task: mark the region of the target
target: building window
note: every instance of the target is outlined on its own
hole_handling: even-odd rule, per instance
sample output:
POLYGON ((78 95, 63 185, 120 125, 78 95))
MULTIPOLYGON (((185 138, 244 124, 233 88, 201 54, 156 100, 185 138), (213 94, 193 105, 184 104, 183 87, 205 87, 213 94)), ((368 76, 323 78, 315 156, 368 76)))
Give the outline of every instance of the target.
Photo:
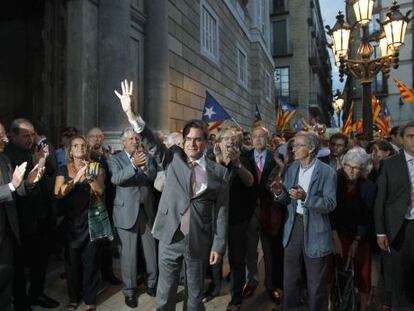
POLYGON ((238 80, 242 85, 247 86, 247 53, 240 47, 238 47, 238 55, 237 59, 238 65, 238 80))
POLYGON ((266 100, 270 101, 271 100, 272 82, 271 76, 270 74, 266 72, 265 75, 265 79, 264 83, 265 87, 265 96, 266 100))
POLYGON ((286 12, 287 10, 286 0, 273 0, 273 12, 274 14, 286 12))
POLYGON ((216 62, 218 62, 219 54, 219 32, 218 17, 210 7, 203 1, 201 1, 200 18, 200 32, 201 50, 202 54, 206 56, 216 62))
POLYGON ((377 19, 380 20, 380 14, 378 13, 372 15, 371 21, 368 25, 369 33, 372 34, 381 30, 381 26, 380 25, 377 21, 377 19))
POLYGON ((274 75, 274 79, 275 83, 276 93, 278 97, 289 97, 290 95, 290 85, 289 80, 290 78, 289 67, 279 67, 275 69, 274 75))
POLYGON ((288 42, 287 31, 287 21, 285 20, 281 20, 273 22, 273 52, 274 56, 281 56, 286 55, 291 53, 288 42))

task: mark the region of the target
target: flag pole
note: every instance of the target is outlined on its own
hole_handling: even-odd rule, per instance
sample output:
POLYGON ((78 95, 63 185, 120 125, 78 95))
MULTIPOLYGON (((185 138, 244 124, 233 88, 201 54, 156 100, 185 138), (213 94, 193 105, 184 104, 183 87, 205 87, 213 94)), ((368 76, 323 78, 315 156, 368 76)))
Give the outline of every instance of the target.
POLYGON ((239 129, 243 130, 243 129, 237 121, 231 116, 231 120, 239 127, 239 129))

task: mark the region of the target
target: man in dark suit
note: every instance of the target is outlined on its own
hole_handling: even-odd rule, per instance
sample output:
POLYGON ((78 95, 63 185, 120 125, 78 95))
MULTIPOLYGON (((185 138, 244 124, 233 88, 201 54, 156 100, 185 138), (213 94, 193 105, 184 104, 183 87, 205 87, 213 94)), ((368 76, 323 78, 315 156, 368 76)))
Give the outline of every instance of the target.
POLYGON ((414 306, 414 284, 413 280, 414 270, 414 167, 414 122, 412 121, 400 127, 400 135, 402 139, 403 151, 392 157, 384 159, 377 182, 378 186, 378 192, 375 204, 374 217, 378 244, 381 249, 390 253, 393 267, 392 278, 392 285, 393 295, 392 300, 393 308, 400 310, 404 309, 411 310, 414 306))
POLYGON ((25 197, 16 197, 16 204, 18 215, 20 230, 21 245, 17 246, 15 249, 14 267, 15 271, 15 281, 13 285, 13 292, 16 310, 27 310, 30 305, 38 305, 45 308, 54 308, 58 306, 58 302, 44 294, 44 287, 47 264, 49 255, 48 240, 50 233, 52 215, 51 196, 47 191, 49 185, 54 183, 50 180, 54 178, 56 168, 51 160, 48 156, 48 147, 44 145, 36 149, 35 142, 36 133, 33 125, 30 121, 20 118, 13 121, 10 126, 10 143, 6 145, 5 152, 13 167, 25 162, 27 162, 27 168, 26 175, 38 164, 46 168, 45 173, 46 177, 41 180, 39 186, 35 188, 25 197), (29 267, 29 277, 30 283, 29 290, 29 297, 27 294, 26 285, 25 267, 29 267))
POLYGON ((173 152, 165 147, 145 124, 141 117, 132 111, 132 86, 126 80, 122 85, 122 95, 115 91, 119 98, 123 109, 134 128, 141 136, 143 145, 154 154, 155 159, 167 170, 166 181, 161 197, 153 229, 153 236, 159 240, 159 276, 156 299, 156 306, 158 310, 175 310, 176 297, 180 271, 184 260, 185 264, 186 284, 188 297, 185 303, 188 310, 203 310, 204 306, 202 302, 204 281, 204 274, 208 262, 212 265, 216 264, 222 257, 226 249, 226 243, 228 219, 228 191, 227 170, 222 166, 206 158, 203 154, 208 138, 208 131, 206 126, 202 121, 196 120, 187 122, 183 129, 184 148, 180 151, 173 152))
POLYGON ((132 308, 137 307, 137 248, 138 238, 140 238, 143 249, 143 254, 145 259, 147 274, 147 293, 155 297, 157 277, 156 250, 155 241, 151 234, 151 230, 154 219, 154 214, 152 185, 156 175, 156 168, 152 158, 141 151, 141 143, 138 135, 132 128, 128 128, 123 131, 122 137, 123 151, 112 156, 108 161, 109 169, 112 183, 116 185, 116 193, 114 203, 113 220, 120 239, 120 254, 122 278, 124 286, 125 304, 132 308))
POLYGON ((279 180, 272 183, 271 188, 275 195, 275 200, 287 205, 287 217, 284 226, 283 240, 284 250, 284 293, 283 304, 284 310, 302 310, 301 291, 302 268, 304 264, 306 274, 308 298, 308 310, 313 311, 328 311, 327 279, 328 271, 328 256, 333 250, 329 213, 336 207, 336 170, 315 158, 320 146, 320 140, 316 134, 309 132, 298 133, 294 138, 293 149, 295 161, 288 167, 282 185, 279 180))
POLYGON ((283 220, 281 212, 283 208, 280 204, 275 203, 272 195, 268 188, 269 178, 270 174, 275 168, 276 164, 271 151, 266 148, 269 141, 269 131, 265 128, 260 126, 253 128, 251 135, 254 149, 245 154, 250 163, 255 182, 249 194, 252 199, 253 209, 249 226, 248 241, 248 259, 247 257, 248 278, 247 283, 244 289, 244 298, 252 295, 257 285, 257 280, 253 278, 255 269, 257 272, 257 245, 259 232, 262 246, 265 266, 265 286, 270 297, 274 302, 279 303, 282 294, 283 282, 283 250, 281 224, 283 220), (272 221, 278 223, 272 229, 272 221))
POLYGON ((11 305, 13 274, 13 245, 20 242, 19 226, 17 212, 15 204, 15 192, 22 196, 26 194, 26 189, 31 188, 42 176, 44 169, 38 170, 38 165, 33 171, 29 173, 28 178, 25 183, 22 184, 27 165, 25 162, 18 166, 13 170, 9 159, 3 153, 5 146, 8 141, 5 131, 4 126, 0 123, 0 310, 8 311, 12 310, 11 305))

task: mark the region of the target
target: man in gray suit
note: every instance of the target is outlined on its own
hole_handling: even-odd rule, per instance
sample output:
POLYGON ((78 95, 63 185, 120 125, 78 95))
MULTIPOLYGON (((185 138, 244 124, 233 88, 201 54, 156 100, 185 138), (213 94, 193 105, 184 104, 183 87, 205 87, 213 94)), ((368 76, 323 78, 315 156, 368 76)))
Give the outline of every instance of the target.
POLYGON ((12 291, 13 269, 12 265, 13 261, 13 243, 20 243, 20 238, 18 218, 14 198, 15 191, 20 195, 26 195, 26 188, 31 188, 42 176, 44 172, 44 168, 35 167, 29 174, 27 180, 23 183, 24 176, 26 169, 27 163, 25 162, 18 166, 13 171, 9 159, 3 154, 4 148, 8 140, 5 131, 4 126, 0 123, 0 310, 8 311, 12 310, 11 305, 12 291))
POLYGON ((328 256, 333 250, 329 213, 336 207, 336 173, 334 169, 315 158, 320 147, 320 141, 316 134, 309 132, 301 132, 295 136, 293 147, 295 161, 289 167, 284 178, 283 185, 278 179, 271 184, 272 190, 275 194, 275 200, 288 206, 288 215, 284 226, 283 243, 285 249, 284 256, 284 295, 283 302, 284 310, 296 310, 301 308, 300 289, 303 262, 305 266, 309 302, 308 306, 310 311, 323 311, 328 310, 327 275, 328 256))
POLYGON ((137 307, 137 238, 141 238, 148 277, 147 278, 147 293, 152 296, 155 296, 157 277, 156 250, 155 241, 151 234, 151 230, 154 219, 154 211, 153 202, 152 185, 156 175, 156 169, 155 164, 152 158, 141 151, 141 143, 138 134, 131 128, 127 128, 122 135, 123 151, 112 156, 108 161, 109 170, 111 174, 111 181, 116 187, 116 193, 114 201, 113 218, 114 225, 117 229, 120 240, 120 254, 122 278, 124 288, 123 292, 125 296, 125 304, 132 308, 137 307))
POLYGON ((221 260, 226 248, 226 240, 228 220, 228 190, 227 171, 224 167, 205 157, 203 153, 207 144, 208 132, 206 125, 202 121, 196 120, 187 122, 183 129, 183 149, 179 148, 174 152, 166 148, 145 124, 141 117, 132 111, 132 85, 126 81, 122 83, 122 95, 115 91, 121 102, 122 107, 134 129, 140 134, 144 146, 154 154, 156 160, 167 170, 166 181, 161 197, 153 229, 153 236, 159 240, 159 278, 157 290, 156 303, 157 310, 175 310, 176 296, 181 267, 184 259, 188 296, 186 302, 187 310, 205 310, 202 302, 203 294, 204 276, 208 259, 211 266, 221 260))

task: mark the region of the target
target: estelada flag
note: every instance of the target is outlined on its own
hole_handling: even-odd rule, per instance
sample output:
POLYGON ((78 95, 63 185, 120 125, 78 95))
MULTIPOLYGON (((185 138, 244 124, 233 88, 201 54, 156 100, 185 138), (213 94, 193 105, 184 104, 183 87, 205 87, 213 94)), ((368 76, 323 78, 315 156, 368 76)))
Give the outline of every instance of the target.
POLYGON ((226 120, 232 119, 231 118, 231 117, 227 112, 218 102, 207 90, 206 92, 206 96, 202 117, 202 121, 204 121, 208 123, 208 128, 210 131, 218 127, 226 120))
POLYGON ((381 111, 378 118, 374 120, 374 124, 376 124, 381 131, 381 136, 383 137, 388 136, 391 129, 391 115, 389 110, 388 107, 384 101, 382 105, 381 111))
POLYGON ((352 118, 353 116, 353 110, 354 102, 352 102, 350 107, 348 116, 344 125, 342 129, 342 133, 349 136, 350 135, 352 134, 353 128, 352 118))
POLYGON ((255 113, 253 125, 254 127, 262 125, 261 124, 262 118, 259 111, 258 106, 256 103, 256 108, 255 113))
POLYGON ((373 96, 372 94, 371 103, 372 109, 373 121, 375 121, 378 117, 381 111, 381 106, 379 101, 374 94, 373 96))
POLYGON ((277 129, 283 130, 287 125, 289 121, 292 117, 296 111, 296 110, 293 106, 288 103, 284 101, 279 99, 278 104, 276 110, 276 121, 275 125, 277 129))
POLYGON ((414 103, 414 91, 410 89, 402 82, 400 80, 394 79, 395 84, 396 86, 399 90, 401 94, 401 98, 404 103, 414 103))

